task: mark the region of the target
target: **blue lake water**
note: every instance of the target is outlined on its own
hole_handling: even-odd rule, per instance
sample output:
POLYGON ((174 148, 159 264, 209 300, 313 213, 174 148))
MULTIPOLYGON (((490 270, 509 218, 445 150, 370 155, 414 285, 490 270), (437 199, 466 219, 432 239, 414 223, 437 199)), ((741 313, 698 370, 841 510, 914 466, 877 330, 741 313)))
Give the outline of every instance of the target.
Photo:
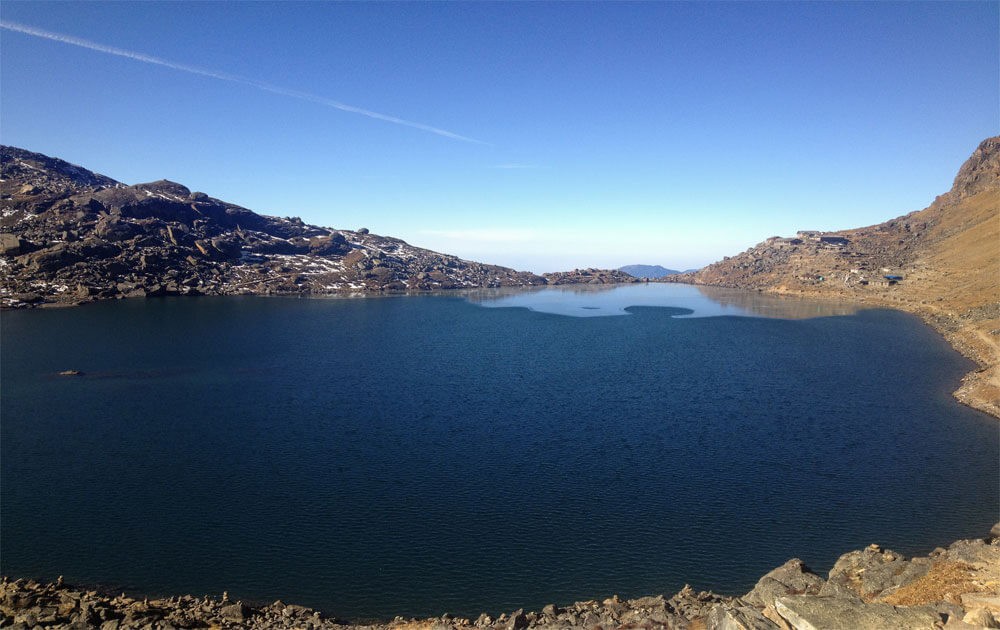
POLYGON ((950 394, 972 365, 917 319, 904 313, 670 285, 635 285, 606 290, 565 289, 361 299, 191 298, 119 301, 73 309, 2 313, 0 415, 0 571, 7 575, 65 579, 151 594, 210 593, 307 604, 346 618, 499 612, 591 598, 674 592, 686 584, 733 594, 747 591, 760 575, 796 555, 821 572, 845 551, 876 542, 904 553, 924 552, 957 538, 984 535, 1000 514, 1000 431, 995 419, 957 404, 950 394), (57 377, 65 369, 83 370, 81 377, 57 377))

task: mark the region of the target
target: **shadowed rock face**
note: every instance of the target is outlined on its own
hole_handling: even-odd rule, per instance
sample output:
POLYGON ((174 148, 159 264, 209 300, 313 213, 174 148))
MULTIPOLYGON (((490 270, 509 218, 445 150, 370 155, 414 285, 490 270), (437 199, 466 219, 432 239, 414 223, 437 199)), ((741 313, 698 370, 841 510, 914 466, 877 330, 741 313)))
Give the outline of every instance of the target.
POLYGON ((616 595, 600 601, 579 602, 563 607, 551 604, 538 611, 517 610, 494 617, 484 613, 474 620, 447 615, 425 620, 397 618, 393 621, 359 625, 335 619, 315 610, 278 601, 267 605, 252 606, 223 594, 222 598, 183 596, 159 599, 106 595, 57 582, 45 584, 23 579, 0 582, 0 620, 7 619, 16 627, 131 628, 151 627, 290 628, 360 628, 412 630, 486 628, 497 630, 521 630, 529 628, 644 628, 726 630, 909 629, 1000 627, 1000 523, 987 538, 958 541, 946 549, 939 548, 926 557, 909 559, 876 545, 841 556, 825 581, 794 558, 763 577, 751 592, 741 597, 723 596, 686 587, 669 598, 662 595, 623 600, 616 595))
POLYGON ((3 281, 0 306, 15 307, 51 303, 79 303, 105 298, 182 294, 280 294, 303 295, 534 285, 545 284, 545 279, 530 273, 469 261, 411 246, 402 240, 370 234, 368 230, 338 230, 306 224, 299 219, 264 216, 166 180, 129 186, 64 161, 13 147, 0 147, 0 277, 3 281))
POLYGON ((987 190, 996 189, 1000 183, 1000 137, 995 137, 984 140, 961 168, 955 179, 951 193, 960 199, 974 195, 987 190))

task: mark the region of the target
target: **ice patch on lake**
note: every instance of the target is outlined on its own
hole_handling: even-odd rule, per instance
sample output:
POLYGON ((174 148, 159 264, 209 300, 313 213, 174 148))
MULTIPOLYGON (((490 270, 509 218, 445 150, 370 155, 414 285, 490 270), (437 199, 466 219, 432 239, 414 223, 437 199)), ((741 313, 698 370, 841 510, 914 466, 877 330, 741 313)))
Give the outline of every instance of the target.
POLYGON ((706 317, 725 316, 797 319, 855 314, 859 308, 855 305, 832 301, 823 301, 762 294, 754 291, 676 284, 644 283, 620 285, 571 285, 540 288, 502 289, 475 292, 466 296, 468 300, 481 306, 491 308, 517 307, 539 312, 578 317, 590 317, 628 315, 632 307, 656 307, 687 310, 673 317, 706 317))

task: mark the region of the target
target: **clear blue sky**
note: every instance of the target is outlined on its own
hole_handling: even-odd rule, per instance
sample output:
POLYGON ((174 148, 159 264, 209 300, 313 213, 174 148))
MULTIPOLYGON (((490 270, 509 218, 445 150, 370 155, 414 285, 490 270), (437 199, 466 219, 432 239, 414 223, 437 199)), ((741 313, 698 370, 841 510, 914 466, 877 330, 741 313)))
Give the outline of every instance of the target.
POLYGON ((533 271, 645 263, 680 268, 701 266, 775 235, 806 229, 839 229, 875 223, 925 206, 948 188, 959 166, 981 140, 1000 131, 1000 3, 450 3, 72 3, 8 1, 0 4, 0 21, 46 31, 48 36, 0 29, 0 141, 71 161, 130 184, 166 178, 254 210, 340 228, 366 228, 440 251, 533 271), (337 107, 338 103, 440 130, 418 128, 337 107), (100 50, 55 40, 63 35, 93 42, 100 50))

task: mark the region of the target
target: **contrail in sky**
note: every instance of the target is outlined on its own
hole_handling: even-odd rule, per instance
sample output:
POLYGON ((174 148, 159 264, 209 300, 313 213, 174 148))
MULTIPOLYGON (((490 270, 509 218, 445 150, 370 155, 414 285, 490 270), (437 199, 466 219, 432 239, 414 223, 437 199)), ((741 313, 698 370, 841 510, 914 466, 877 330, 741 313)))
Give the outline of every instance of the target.
POLYGON ((343 111, 358 114, 379 120, 409 127, 457 140, 480 144, 488 143, 428 125, 410 121, 372 111, 313 94, 286 88, 231 74, 179 63, 137 52, 109 46, 73 36, 53 32, 14 22, 0 21, 0 28, 58 42, 72 45, 145 63, 161 66, 188 73, 248 86, 268 92, 319 104, 343 111))

